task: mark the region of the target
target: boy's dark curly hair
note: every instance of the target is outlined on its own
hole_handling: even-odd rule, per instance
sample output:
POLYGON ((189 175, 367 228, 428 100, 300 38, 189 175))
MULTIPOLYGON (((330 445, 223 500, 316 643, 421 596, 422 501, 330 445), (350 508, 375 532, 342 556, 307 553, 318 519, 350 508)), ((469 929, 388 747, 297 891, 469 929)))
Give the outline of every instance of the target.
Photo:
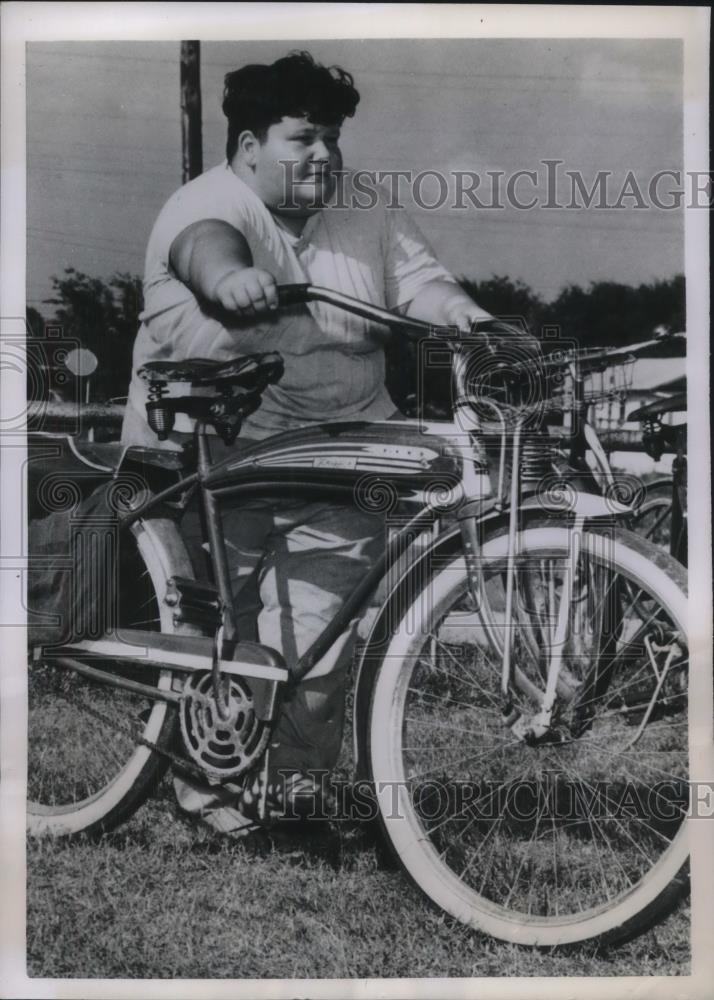
POLYGON ((308 118, 313 123, 331 126, 341 124, 345 117, 353 116, 361 95, 353 85, 353 76, 338 67, 326 67, 316 63, 308 52, 293 52, 270 65, 252 64, 230 73, 225 76, 222 109, 228 120, 226 154, 229 162, 235 154, 239 135, 245 130, 251 130, 261 142, 265 139, 269 126, 279 122, 284 116, 308 118))

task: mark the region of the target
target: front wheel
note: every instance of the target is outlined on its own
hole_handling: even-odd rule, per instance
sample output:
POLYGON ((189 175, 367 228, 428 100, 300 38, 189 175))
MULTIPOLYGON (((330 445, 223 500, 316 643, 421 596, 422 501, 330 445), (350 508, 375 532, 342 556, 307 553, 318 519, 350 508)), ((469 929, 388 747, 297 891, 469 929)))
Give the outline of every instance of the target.
MULTIPOLYGON (((106 832, 128 818, 147 798, 166 769, 168 761, 154 746, 166 751, 172 743, 176 729, 176 711, 167 703, 83 677, 39 649, 30 651, 28 674, 28 762, 27 823, 30 836, 68 836, 106 832)), ((172 610, 163 602, 167 578, 174 574, 191 575, 191 565, 172 521, 158 519, 138 522, 120 536, 116 623, 120 634, 123 628, 173 632, 172 610)), ((112 661, 93 661, 92 666, 106 672, 109 679, 122 673, 163 690, 171 687, 171 672, 147 668, 138 672, 112 661)))
POLYGON ((681 565, 639 537, 617 529, 584 532, 578 559, 574 559, 569 528, 544 524, 523 530, 518 537, 512 618, 505 622, 506 534, 485 540, 481 558, 483 586, 479 608, 470 594, 462 555, 436 566, 416 598, 413 590, 379 664, 373 691, 369 727, 369 759, 383 830, 407 873, 432 902, 459 920, 503 940, 547 947, 596 937, 617 938, 633 934, 669 906, 687 880, 688 738, 686 614, 686 580, 681 565), (537 739, 524 739, 513 718, 536 718, 553 655, 562 661, 551 727, 537 739), (500 687, 504 629, 510 628, 514 667, 510 724, 504 720, 500 687))

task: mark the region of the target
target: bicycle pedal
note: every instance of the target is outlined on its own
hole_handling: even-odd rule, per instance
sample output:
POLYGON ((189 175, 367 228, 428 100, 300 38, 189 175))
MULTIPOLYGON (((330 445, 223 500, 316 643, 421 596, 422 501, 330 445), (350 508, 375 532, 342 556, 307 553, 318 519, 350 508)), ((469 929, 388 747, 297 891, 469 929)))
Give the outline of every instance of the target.
POLYGON ((165 603, 174 609, 173 615, 175 624, 188 623, 215 631, 223 622, 223 602, 217 590, 214 586, 188 578, 173 576, 167 581, 165 599, 165 603))

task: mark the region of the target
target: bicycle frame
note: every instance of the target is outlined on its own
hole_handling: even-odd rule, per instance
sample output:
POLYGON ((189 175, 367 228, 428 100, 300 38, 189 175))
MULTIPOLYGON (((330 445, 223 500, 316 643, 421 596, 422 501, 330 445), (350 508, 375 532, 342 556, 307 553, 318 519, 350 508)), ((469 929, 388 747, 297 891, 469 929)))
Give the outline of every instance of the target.
MULTIPOLYGON (((147 375, 211 388, 201 403, 150 383, 158 436, 171 435, 175 413, 194 413, 195 433, 184 452, 128 449, 112 483, 79 511, 67 506, 72 547, 99 559, 69 568, 107 569, 107 585, 91 621, 60 587, 58 622, 83 630, 81 641, 43 648, 51 629, 33 635, 28 690, 28 827, 32 835, 103 833, 132 815, 170 766, 204 788, 236 781, 244 793, 234 802, 250 824, 289 818, 271 795, 280 758, 272 752, 281 702, 301 680, 315 675, 383 579, 390 585, 358 653, 353 691, 354 777, 369 798, 381 830, 416 886, 449 917, 509 941, 549 947, 645 926, 683 884, 687 854, 688 713, 685 573, 667 554, 612 522, 630 509, 599 493, 579 492, 580 476, 556 465, 542 426, 569 406, 545 376, 526 386, 487 344, 502 404, 481 399, 463 346, 452 330, 433 333, 453 347, 454 422, 391 421, 308 426, 250 444, 244 441, 217 462, 208 425, 212 413, 213 428, 228 446, 270 380, 263 354, 217 364, 198 358, 146 368, 147 375), (237 508, 271 496, 325 500, 383 513, 394 530, 379 561, 360 580, 325 630, 288 670, 279 652, 241 639, 222 522, 227 504, 237 508), (199 503, 214 582, 198 582, 176 522, 179 511, 192 518, 199 503), (620 788, 662 792, 658 774, 666 776, 668 815, 648 804, 645 816, 621 819, 620 788), (537 814, 523 816, 512 800, 527 776, 537 814), (98 524, 110 524, 113 547, 107 546, 98 524), (499 456, 491 478, 485 456, 499 456), (562 793, 575 794, 562 813, 562 793)), ((382 321, 383 311, 359 305, 370 318, 382 321)), ((413 324, 386 313, 390 325, 413 324)), ((588 384, 581 400, 598 398, 588 384)), ((112 474, 99 460, 91 470, 112 474)))
MULTIPOLYGON (((607 486, 613 486, 617 480, 594 423, 588 419, 590 404, 585 397, 585 381, 581 368, 583 360, 597 363, 632 361, 640 356, 649 357, 653 348, 657 349, 682 335, 664 334, 651 339, 620 348, 604 348, 573 352, 565 358, 573 390, 572 407, 566 416, 568 461, 572 468, 584 473, 593 486, 597 484, 584 456, 589 451, 595 463, 596 469, 607 486)), ((648 443, 646 428, 643 437, 646 451, 650 451, 648 444, 653 446, 652 458, 658 459, 664 450, 674 450, 679 456, 681 443, 675 434, 666 440, 667 434, 652 433, 648 443)), ((653 403, 630 414, 627 419, 630 421, 640 419, 637 414, 642 413, 643 427, 647 427, 646 421, 650 419, 657 421, 658 407, 653 403)), ((686 394, 680 393, 676 401, 686 403, 686 394)), ((668 400, 662 400, 663 413, 667 407, 668 400)))
POLYGON ((418 507, 394 535, 385 550, 313 645, 301 656, 290 676, 294 684, 307 675, 361 610, 387 571, 425 529, 433 527, 446 507, 454 506, 453 495, 445 506, 444 491, 479 502, 481 516, 493 505, 488 503, 489 486, 485 469, 470 466, 460 442, 412 422, 393 422, 324 425, 312 430, 289 432, 228 459, 213 464, 205 427, 197 428, 198 470, 152 497, 122 518, 123 528, 143 518, 159 505, 197 486, 205 516, 213 573, 219 595, 229 614, 225 639, 236 640, 228 558, 221 526, 221 500, 239 501, 254 496, 328 496, 338 503, 355 504, 356 491, 377 477, 394 488, 396 497, 418 507), (390 475, 385 474, 385 460, 379 454, 389 448, 390 475), (399 450, 403 453, 401 470, 394 468, 399 450))
MULTIPOLYGON (((416 512, 398 528, 385 550, 320 635, 284 678, 291 687, 305 678, 364 607, 382 579, 427 528, 435 529, 444 510, 458 508, 456 516, 473 595, 479 595, 478 558, 480 527, 488 516, 495 516, 504 508, 503 496, 491 494, 487 471, 480 457, 476 437, 479 427, 466 381, 466 359, 458 330, 432 327, 322 289, 288 285, 281 290, 283 302, 320 299, 399 329, 439 338, 453 346, 454 413, 460 424, 430 424, 417 421, 320 425, 279 434, 214 463, 205 420, 196 422, 196 470, 137 505, 121 518, 121 529, 145 518, 161 504, 197 490, 205 519, 214 580, 223 615, 220 637, 228 646, 239 644, 231 591, 229 562, 222 528, 221 503, 229 499, 234 503, 255 496, 327 496, 339 503, 354 504, 361 488, 370 482, 386 483, 396 500, 416 505, 416 512)), ((532 501, 521 503, 518 457, 522 428, 518 422, 513 429, 513 472, 508 506, 509 538, 508 607, 513 599, 513 571, 517 525, 521 510, 533 509, 532 501)), ((570 518, 573 529, 573 553, 577 559, 577 537, 588 517, 628 513, 628 508, 595 496, 576 495, 570 518)), ((547 730, 560 667, 557 653, 553 654, 537 730, 547 730)), ((503 719, 508 720, 511 677, 510 647, 506 628, 502 670, 503 719)), ((211 660, 217 691, 220 671, 230 672, 230 659, 213 649, 211 660)), ((126 660, 141 660, 127 641, 125 653, 113 642, 112 654, 126 660)), ((538 500, 538 510, 564 514, 558 501, 538 500)), ((167 655, 166 667, 181 670, 180 666, 167 655)), ((250 672, 239 664, 233 666, 233 673, 250 672)), ((77 660, 65 659, 66 665, 77 670, 77 660)), ((69 654, 83 647, 81 642, 67 648, 69 654)), ((502 449, 504 456, 507 431, 504 423, 502 449)), ((165 697, 148 686, 144 693, 165 697)), ((115 678, 118 686, 127 686, 123 678, 115 678)))

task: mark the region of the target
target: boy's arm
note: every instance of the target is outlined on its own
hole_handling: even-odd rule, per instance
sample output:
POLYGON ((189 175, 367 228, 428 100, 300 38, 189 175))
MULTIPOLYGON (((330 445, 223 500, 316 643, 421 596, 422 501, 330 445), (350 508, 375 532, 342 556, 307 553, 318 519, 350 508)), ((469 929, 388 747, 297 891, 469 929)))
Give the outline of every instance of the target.
POLYGON ((493 318, 488 312, 477 305, 455 281, 451 275, 438 261, 432 249, 416 224, 406 212, 388 212, 385 208, 384 219, 386 234, 383 244, 386 302, 403 314, 436 325, 452 325, 468 331, 473 321, 493 318))
POLYGON ((215 219, 207 219, 190 225, 175 238, 170 248, 169 261, 176 275, 199 299, 243 315, 251 315, 279 307, 275 280, 269 272, 253 266, 253 258, 248 244, 243 234, 226 222, 215 219))
POLYGON ((404 311, 407 316, 437 325, 452 325, 466 331, 470 330, 471 323, 479 320, 492 319, 492 315, 479 306, 454 282, 439 279, 428 282, 420 289, 404 311))

